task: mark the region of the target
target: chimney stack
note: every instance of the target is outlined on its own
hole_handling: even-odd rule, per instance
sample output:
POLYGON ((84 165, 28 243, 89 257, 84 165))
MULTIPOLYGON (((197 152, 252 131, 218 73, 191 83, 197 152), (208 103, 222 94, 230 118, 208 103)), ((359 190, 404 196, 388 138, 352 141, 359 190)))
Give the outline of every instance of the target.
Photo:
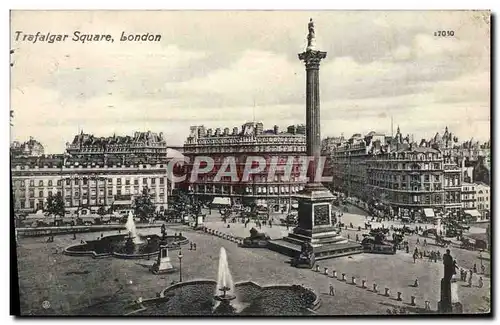
POLYGON ((275 135, 279 134, 279 127, 276 125, 274 125, 274 134, 277 134, 275 135))

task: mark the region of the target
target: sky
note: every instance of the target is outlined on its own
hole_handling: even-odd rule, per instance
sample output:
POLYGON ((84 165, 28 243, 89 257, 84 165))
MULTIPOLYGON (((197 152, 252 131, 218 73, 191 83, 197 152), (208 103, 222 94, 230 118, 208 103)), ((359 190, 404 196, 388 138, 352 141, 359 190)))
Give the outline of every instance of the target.
POLYGON ((61 153, 79 130, 99 136, 132 135, 136 131, 163 132, 168 144, 174 146, 183 145, 191 125, 204 125, 208 128, 240 126, 247 121, 262 121, 265 128, 305 123, 305 68, 296 55, 306 49, 307 22, 312 17, 315 23, 317 49, 328 52, 320 67, 321 137, 345 135, 374 131, 391 134, 391 116, 396 130, 399 124, 402 133, 412 135, 416 141, 443 133, 445 126, 461 140, 487 141, 490 137, 490 36, 489 13, 476 11, 238 11, 52 11, 11 11, 11 47, 16 51, 11 57, 11 108, 14 112, 11 140, 26 141, 31 135, 44 145, 47 153, 61 153), (56 43, 15 41, 16 30, 28 34, 69 34, 68 41, 56 43), (112 34, 114 42, 83 43, 70 41, 74 31, 90 34, 112 34), (161 34, 161 42, 119 42, 122 31, 127 34, 144 33, 161 34), (454 36, 443 37, 434 35, 436 31, 453 31, 454 36))

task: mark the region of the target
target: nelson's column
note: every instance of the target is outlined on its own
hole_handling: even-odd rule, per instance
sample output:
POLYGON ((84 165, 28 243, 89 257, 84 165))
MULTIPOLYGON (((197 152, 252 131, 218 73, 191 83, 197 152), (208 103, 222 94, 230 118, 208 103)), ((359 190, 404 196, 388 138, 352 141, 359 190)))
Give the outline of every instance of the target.
POLYGON ((339 235, 339 230, 334 227, 336 220, 332 220, 332 208, 333 196, 330 191, 321 184, 320 180, 321 174, 316 177, 317 167, 320 162, 321 145, 320 124, 319 70, 321 60, 325 58, 327 53, 315 49, 315 34, 314 23, 311 18, 308 27, 307 46, 306 50, 298 55, 299 59, 305 63, 306 73, 306 155, 312 158, 307 172, 308 182, 302 191, 296 195, 299 204, 298 219, 298 226, 286 237, 280 240, 274 240, 269 243, 269 248, 294 257, 301 255, 307 252, 311 260, 323 259, 353 254, 363 252, 360 244, 348 240, 339 235))

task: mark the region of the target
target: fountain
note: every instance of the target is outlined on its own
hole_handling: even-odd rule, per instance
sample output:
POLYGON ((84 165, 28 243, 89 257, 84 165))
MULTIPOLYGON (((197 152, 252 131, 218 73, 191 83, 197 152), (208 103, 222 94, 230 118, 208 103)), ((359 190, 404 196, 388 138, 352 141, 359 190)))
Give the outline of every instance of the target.
POLYGON ((228 266, 227 257, 226 251, 224 247, 221 247, 219 257, 219 262, 217 279, 217 283, 215 289, 214 298, 216 301, 214 305, 214 314, 232 314, 235 312, 235 308, 230 305, 230 301, 236 299, 235 295, 230 293, 234 293, 234 285, 232 277, 228 266), (223 294, 218 294, 220 290, 223 294), (227 293, 229 290, 229 294, 227 293))
POLYGON ((126 224, 126 229, 127 229, 134 244, 141 244, 142 242, 140 238, 140 236, 138 236, 136 227, 133 216, 132 212, 129 212, 126 224))
POLYGON ((312 315, 315 309, 319 307, 319 296, 313 291, 300 285, 286 284, 274 284, 266 286, 262 286, 252 281, 234 283, 228 264, 227 254, 225 248, 220 248, 217 277, 216 281, 208 279, 197 279, 176 283, 162 290, 155 298, 145 299, 139 309, 137 305, 126 303, 121 311, 126 315, 156 316, 165 315, 174 316, 229 315, 233 316, 266 315, 270 316, 285 315, 312 315))

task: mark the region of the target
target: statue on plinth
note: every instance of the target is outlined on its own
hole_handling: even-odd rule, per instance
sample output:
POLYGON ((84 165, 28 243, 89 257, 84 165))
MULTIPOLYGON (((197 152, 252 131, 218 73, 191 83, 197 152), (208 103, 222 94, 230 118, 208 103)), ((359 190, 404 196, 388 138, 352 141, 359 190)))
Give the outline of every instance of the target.
POLYGON ((455 262, 450 254, 450 250, 448 249, 447 249, 445 254, 443 254, 444 275, 443 279, 450 282, 454 274, 456 274, 456 270, 457 266, 455 262))
POLYGON ((255 228, 251 228, 250 232, 250 236, 245 238, 242 245, 244 247, 248 247, 263 248, 267 247, 268 242, 270 238, 267 234, 263 233, 261 233, 257 230, 255 228))
POLYGON ((313 21, 311 17, 310 20, 308 24, 308 32, 307 39, 308 43, 307 44, 307 49, 309 49, 313 50, 315 46, 315 29, 313 21))
POLYGON ((315 263, 315 258, 313 250, 313 246, 308 242, 304 242, 301 247, 301 251, 297 257, 293 258, 291 262, 292 266, 298 267, 301 268, 312 268, 315 263))
POLYGON ((456 273, 457 266, 456 262, 452 257, 448 248, 445 254, 443 254, 444 275, 441 281, 441 299, 438 304, 438 308, 439 312, 444 313, 462 313, 463 309, 461 304, 457 300, 458 295, 456 291, 457 291, 457 285, 456 281, 453 277, 456 273), (452 291, 455 298, 452 300, 452 291))

